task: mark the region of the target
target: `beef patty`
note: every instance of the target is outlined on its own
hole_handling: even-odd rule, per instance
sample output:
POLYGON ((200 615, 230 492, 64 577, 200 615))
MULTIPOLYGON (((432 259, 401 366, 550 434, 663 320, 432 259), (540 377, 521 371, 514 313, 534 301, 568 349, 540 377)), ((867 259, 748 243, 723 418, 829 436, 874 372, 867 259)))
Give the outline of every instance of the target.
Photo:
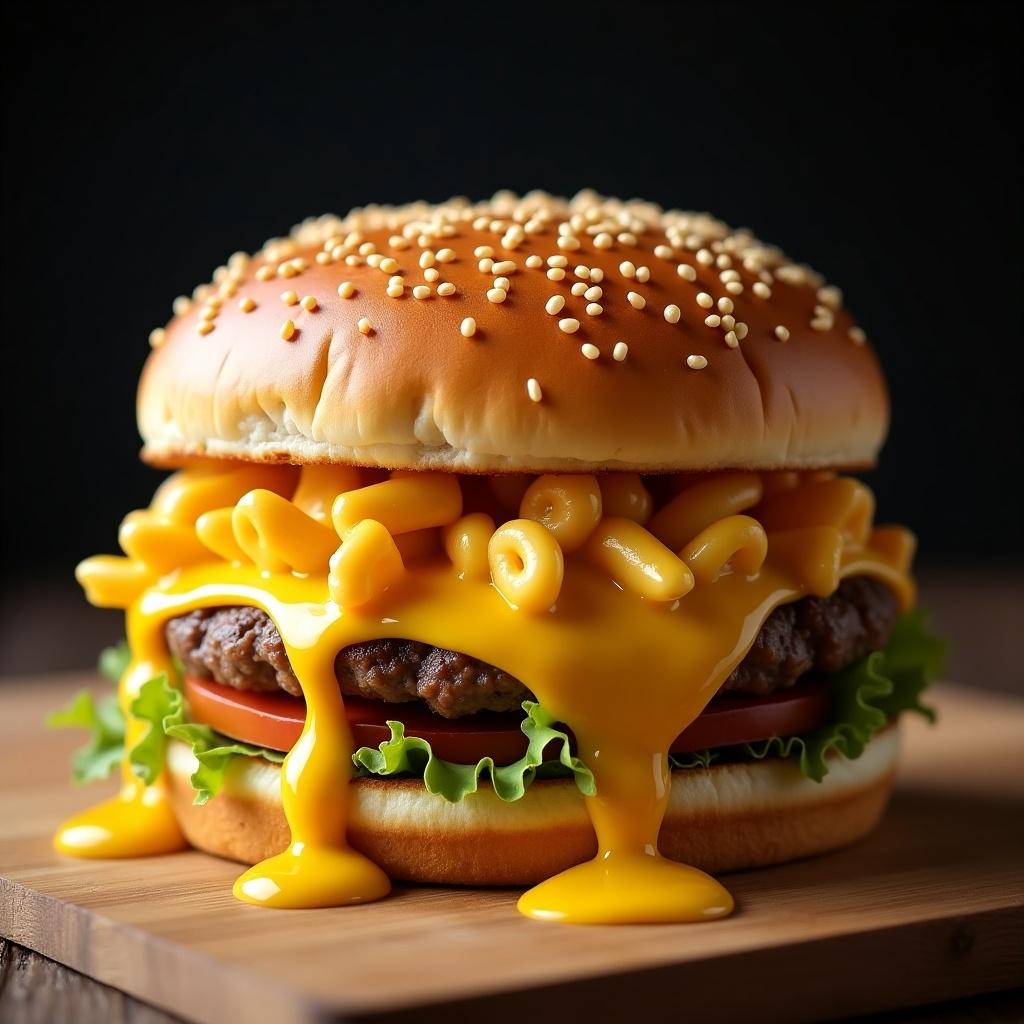
MULTIPOLYGON (((807 597, 773 610, 746 656, 725 682, 722 690, 764 695, 789 687, 810 671, 833 673, 885 646, 897 614, 896 597, 886 585, 864 576, 844 580, 829 598, 807 597)), ((533 695, 521 681, 498 668, 458 652, 403 639, 379 639, 349 646, 337 654, 335 670, 343 694, 398 703, 422 699, 432 711, 450 719, 482 711, 514 711, 533 695)), ((276 626, 265 613, 250 606, 197 610, 167 622, 166 635, 171 651, 182 661, 188 673, 239 689, 260 692, 284 691, 298 697, 302 690, 293 672, 276 626)))

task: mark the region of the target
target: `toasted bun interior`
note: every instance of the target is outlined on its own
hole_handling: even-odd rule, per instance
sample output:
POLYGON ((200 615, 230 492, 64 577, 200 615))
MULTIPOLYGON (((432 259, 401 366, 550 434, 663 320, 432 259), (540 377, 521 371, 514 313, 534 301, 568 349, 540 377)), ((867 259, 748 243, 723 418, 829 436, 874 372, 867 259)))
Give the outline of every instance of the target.
POLYGON ((250 257, 238 252, 193 297, 177 300, 174 319, 151 335, 155 346, 141 378, 137 411, 147 460, 167 465, 202 456, 258 461, 341 462, 396 468, 478 472, 849 468, 872 465, 888 426, 888 400, 878 363, 833 286, 744 230, 735 230, 709 216, 581 193, 571 201, 537 193, 520 198, 503 193, 488 202, 372 208, 307 222, 250 257))
MULTIPOLYGON (((890 794, 899 750, 898 727, 893 725, 873 739, 861 757, 852 761, 836 756, 822 784, 804 778, 791 760, 770 759, 673 772, 670 805, 661 832, 660 847, 665 856, 715 872, 762 866, 827 851, 858 840, 872 830, 882 816, 890 794)), ((570 780, 536 780, 521 800, 504 804, 484 782, 479 791, 455 805, 428 793, 419 779, 386 780, 361 778, 351 784, 349 840, 397 880, 460 885, 529 885, 595 855, 596 843, 582 796, 570 780)), ((290 839, 280 800, 280 767, 258 758, 237 758, 230 766, 223 790, 205 806, 195 806, 189 778, 197 763, 188 747, 178 740, 168 745, 167 765, 173 806, 190 843, 200 850, 250 864, 287 849, 290 839)))

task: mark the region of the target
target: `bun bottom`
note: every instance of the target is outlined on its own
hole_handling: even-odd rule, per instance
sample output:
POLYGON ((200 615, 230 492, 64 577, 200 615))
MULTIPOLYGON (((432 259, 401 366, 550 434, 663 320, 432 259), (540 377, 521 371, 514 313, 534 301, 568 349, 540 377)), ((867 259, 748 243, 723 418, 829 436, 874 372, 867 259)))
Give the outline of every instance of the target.
MULTIPOLYGON (((854 842, 869 833, 882 818, 892 787, 899 747, 897 726, 891 726, 872 740, 859 760, 831 757, 829 774, 821 784, 803 777, 793 762, 776 759, 674 771, 669 805, 658 843, 663 855, 714 872, 764 866, 831 850, 854 842)), ((371 858, 393 879, 427 883, 490 886, 534 884, 596 854, 596 843, 583 798, 571 780, 536 780, 521 800, 505 804, 486 786, 456 805, 428 793, 420 781, 359 778, 350 784, 350 843, 371 858)), ((204 806, 193 805, 189 777, 196 763, 188 747, 175 740, 168 747, 168 778, 173 806, 189 843, 202 851, 250 864, 285 850, 291 840, 279 797, 280 767, 259 759, 237 758, 230 766, 221 792, 204 806)))

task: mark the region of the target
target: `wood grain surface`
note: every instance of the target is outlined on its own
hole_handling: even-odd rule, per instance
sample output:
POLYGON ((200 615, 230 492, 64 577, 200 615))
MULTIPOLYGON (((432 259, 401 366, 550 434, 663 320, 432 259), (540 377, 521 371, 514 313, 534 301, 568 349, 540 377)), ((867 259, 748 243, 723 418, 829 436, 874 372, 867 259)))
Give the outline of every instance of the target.
POLYGON ((270 911, 237 904, 229 891, 238 866, 195 853, 128 861, 72 861, 52 852, 49 834, 63 816, 102 794, 68 786, 66 757, 75 737, 41 730, 43 715, 86 680, 68 676, 8 686, 1 697, 0 744, 7 764, 0 780, 0 931, 11 940, 182 1018, 199 1021, 446 1020, 485 1016, 488 1021, 570 1019, 589 1009, 592 1019, 683 1013, 687 1020, 778 1019, 821 1020, 1009 988, 1024 976, 1024 701, 944 687, 936 695, 944 719, 936 730, 910 720, 900 785, 886 821, 874 836, 853 848, 802 863, 728 876, 739 910, 732 919, 707 925, 607 928, 571 927, 527 921, 513 909, 517 892, 403 887, 382 904, 328 911, 270 911))

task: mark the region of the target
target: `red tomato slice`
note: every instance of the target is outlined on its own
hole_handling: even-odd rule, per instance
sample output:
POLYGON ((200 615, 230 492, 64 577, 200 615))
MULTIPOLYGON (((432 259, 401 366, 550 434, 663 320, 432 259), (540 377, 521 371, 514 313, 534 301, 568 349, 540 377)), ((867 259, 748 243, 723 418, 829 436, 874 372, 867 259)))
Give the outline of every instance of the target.
MULTIPOLYGON (((407 734, 428 740, 436 757, 459 763, 473 763, 488 755, 498 764, 509 764, 522 756, 527 746, 516 715, 482 712, 463 719, 448 720, 431 712, 419 703, 392 704, 346 696, 345 707, 355 745, 376 747, 391 736, 386 720, 402 720, 407 734)), ((832 702, 827 681, 802 683, 790 689, 765 697, 726 695, 716 698, 671 746, 672 752, 685 752, 760 740, 774 735, 787 736, 808 732, 826 722, 832 702)), ((280 693, 270 694, 244 692, 193 676, 186 676, 184 686, 191 718, 237 740, 279 751, 289 751, 301 733, 306 714, 305 700, 280 693)))

